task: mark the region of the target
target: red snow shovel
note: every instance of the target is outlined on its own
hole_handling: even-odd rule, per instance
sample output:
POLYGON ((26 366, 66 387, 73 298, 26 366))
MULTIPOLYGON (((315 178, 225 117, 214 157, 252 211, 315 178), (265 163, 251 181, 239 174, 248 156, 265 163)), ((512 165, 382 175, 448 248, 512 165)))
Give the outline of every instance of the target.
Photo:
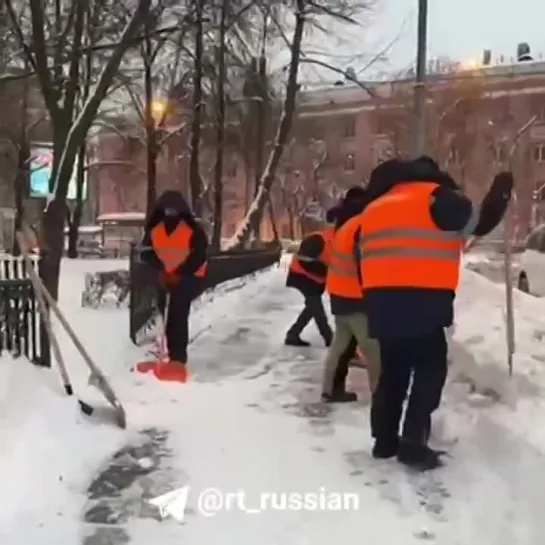
POLYGON ((166 343, 166 321, 170 304, 170 297, 168 294, 165 306, 165 315, 160 317, 161 323, 161 332, 156 344, 156 349, 154 353, 155 359, 143 361, 136 364, 135 368, 137 372, 144 374, 153 373, 158 380, 163 381, 185 383, 188 379, 188 373, 185 366, 171 362, 168 355, 166 343))

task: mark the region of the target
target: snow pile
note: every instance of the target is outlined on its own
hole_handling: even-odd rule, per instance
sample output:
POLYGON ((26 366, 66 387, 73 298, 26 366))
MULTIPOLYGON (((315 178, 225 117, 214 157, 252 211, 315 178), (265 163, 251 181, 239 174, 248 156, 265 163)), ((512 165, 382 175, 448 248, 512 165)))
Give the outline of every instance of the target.
MULTIPOLYGON (((4 543, 22 543, 18 538, 19 531, 36 532, 36 542, 46 542, 40 530, 46 521, 57 520, 63 534, 77 528, 69 523, 78 519, 80 502, 76 500, 84 498, 89 476, 106 456, 127 438, 112 426, 97 425, 81 415, 75 398, 64 395, 55 372, 37 368, 21 358, 16 360, 2 356, 0 363, 0 470, 2 485, 0 491, 0 541, 4 543)), ((70 542, 77 543, 75 534, 70 542)))
POLYGON ((532 392, 537 388, 545 387, 545 322, 544 318, 545 302, 514 289, 515 334, 516 340, 514 363, 513 380, 509 380, 507 357, 505 304, 505 286, 494 283, 478 274, 466 269, 462 275, 462 280, 456 300, 456 315, 451 352, 451 360, 474 380, 478 388, 494 390, 500 394, 512 390, 513 384, 518 392, 532 392))
POLYGON ((488 263, 491 261, 489 255, 485 252, 474 251, 470 253, 464 254, 463 260, 465 264, 473 264, 488 263))

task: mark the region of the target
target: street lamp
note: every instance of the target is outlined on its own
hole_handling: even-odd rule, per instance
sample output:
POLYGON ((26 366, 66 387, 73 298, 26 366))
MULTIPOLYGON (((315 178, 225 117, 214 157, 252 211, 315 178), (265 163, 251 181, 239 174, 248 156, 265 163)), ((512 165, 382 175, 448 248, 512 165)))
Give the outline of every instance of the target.
POLYGON ((160 99, 155 99, 151 101, 151 115, 154 121, 159 124, 163 121, 168 108, 168 104, 166 100, 160 99))
POLYGON ((415 137, 415 156, 423 155, 426 150, 426 73, 427 51, 427 30, 428 8, 428 0, 418 0, 418 19, 416 67, 416 75, 414 89, 415 137))

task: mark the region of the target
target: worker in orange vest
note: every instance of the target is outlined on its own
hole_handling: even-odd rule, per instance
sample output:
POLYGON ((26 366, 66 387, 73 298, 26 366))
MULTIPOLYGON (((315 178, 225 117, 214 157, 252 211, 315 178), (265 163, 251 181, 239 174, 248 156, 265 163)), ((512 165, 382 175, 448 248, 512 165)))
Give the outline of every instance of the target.
POLYGON ((366 192, 360 185, 349 189, 339 207, 335 232, 331 246, 331 254, 326 283, 326 289, 330 296, 331 304, 331 311, 335 318, 335 333, 326 358, 322 391, 322 399, 327 402, 350 402, 357 401, 357 394, 346 390, 346 379, 348 374, 350 361, 355 357, 358 344, 366 356, 366 363, 371 393, 376 388, 380 370, 380 353, 377 341, 367 335, 367 320, 363 303, 363 295, 359 278, 359 259, 353 252, 359 241, 359 215, 363 210, 367 202, 366 192))
POLYGON ((153 212, 147 221, 143 242, 142 259, 158 271, 161 284, 169 296, 169 301, 165 331, 169 360, 167 364, 161 367, 161 379, 182 380, 186 375, 188 337, 188 322, 191 302, 202 292, 207 268, 207 257, 208 241, 205 233, 192 213, 187 203, 180 192, 168 189, 160 197, 153 212))
POLYGON ((511 197, 513 178, 508 171, 497 175, 490 190, 480 206, 474 206, 455 182, 427 156, 394 167, 398 174, 386 180, 376 177, 377 183, 368 185, 372 200, 360 216, 360 276, 368 322, 368 333, 379 341, 381 353, 381 374, 372 402, 372 427, 375 432, 374 458, 387 458, 396 456, 400 462, 417 470, 434 469, 442 464, 441 453, 430 447, 431 415, 439 405, 447 374, 447 343, 444 330, 453 323, 453 304, 459 280, 461 252, 468 236, 483 236, 496 227, 503 217, 511 197), (401 439, 398 435, 403 406, 410 384, 410 390, 401 439))
POLYGON ((285 345, 305 347, 311 344, 301 338, 301 332, 313 319, 327 347, 331 344, 333 334, 328 321, 322 301, 322 296, 324 292, 330 252, 330 244, 333 236, 335 217, 335 208, 327 211, 326 218, 327 225, 322 231, 309 234, 304 237, 297 251, 292 258, 287 277, 286 286, 296 288, 304 297, 304 308, 287 332, 285 340, 285 345))

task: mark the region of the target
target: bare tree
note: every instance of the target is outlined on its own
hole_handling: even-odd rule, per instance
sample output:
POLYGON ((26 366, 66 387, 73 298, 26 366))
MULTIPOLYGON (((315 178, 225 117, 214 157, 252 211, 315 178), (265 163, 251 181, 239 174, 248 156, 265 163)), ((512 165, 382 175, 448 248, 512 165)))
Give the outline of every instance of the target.
POLYGON ((228 0, 222 0, 221 4, 219 20, 219 43, 217 47, 217 62, 218 70, 216 91, 217 95, 217 109, 216 113, 217 119, 217 127, 216 156, 214 174, 214 219, 211 245, 212 249, 219 251, 221 247, 222 221, 223 215, 223 167, 225 136, 225 114, 226 102, 225 95, 226 73, 226 31, 228 0))
POLYGON ((269 200, 269 193, 274 181, 276 170, 281 159, 285 144, 291 130, 292 121, 295 110, 295 99, 298 88, 297 79, 305 19, 305 10, 307 6, 305 0, 297 0, 296 4, 294 33, 291 45, 291 55, 283 114, 278 128, 276 142, 261 180, 258 192, 244 220, 238 228, 228 245, 229 250, 244 245, 251 235, 252 225, 259 224, 265 207, 269 200))
POLYGON ((439 88, 433 94, 432 101, 433 105, 431 114, 434 122, 434 129, 430 135, 430 148, 434 150, 436 158, 441 165, 455 176, 462 186, 466 185, 470 179, 476 178, 476 174, 482 161, 482 151, 479 147, 482 134, 483 83, 481 78, 477 76, 473 77, 461 76, 459 79, 453 77, 448 88, 439 88))
POLYGON ((192 106, 192 119, 190 149, 191 148, 189 180, 191 191, 191 200, 193 209, 197 216, 202 216, 202 199, 203 185, 200 170, 200 154, 203 95, 202 90, 203 68, 204 26, 204 18, 205 0, 195 0, 194 7, 194 25, 195 29, 194 48, 194 69, 192 81, 192 88, 193 97, 192 106))
MULTIPOLYGON (((235 234, 228 243, 228 247, 232 249, 244 246, 249 239, 255 226, 260 224, 265 208, 269 201, 269 196, 284 149, 291 130, 296 104, 296 96, 299 88, 298 81, 298 75, 299 67, 303 59, 309 61, 303 50, 303 34, 306 22, 311 27, 320 27, 320 17, 331 17, 348 24, 356 24, 349 14, 354 12, 352 4, 347 10, 346 4, 339 7, 338 3, 319 3, 312 0, 296 0, 293 13, 295 19, 293 37, 289 43, 291 54, 291 58, 287 69, 288 73, 286 88, 283 104, 283 112, 278 127, 274 145, 270 152, 268 161, 260 177, 259 189, 243 221, 238 227, 235 234)), ((357 77, 351 77, 353 81, 357 82, 357 77)), ((279 27, 278 19, 274 18, 279 27)))
MULTIPOLYGON (((151 0, 139 0, 124 30, 111 48, 111 53, 106 61, 90 95, 78 112, 77 102, 81 87, 81 62, 86 53, 84 46, 85 27, 89 24, 88 11, 90 1, 73 2, 30 0, 23 8, 28 16, 29 25, 20 24, 21 18, 13 0, 4 0, 12 28, 29 65, 36 74, 51 122, 53 137, 53 161, 50 185, 51 196, 45 208, 42 230, 44 250, 42 271, 44 284, 57 299, 61 259, 64 243, 64 227, 67 214, 66 197, 75 159, 100 106, 112 82, 124 54, 134 41, 150 12, 151 0)), ((106 18, 112 5, 106 2, 100 2, 104 9, 102 16, 106 18)))
MULTIPOLYGON (((20 229, 25 217, 25 201, 30 189, 31 160, 30 141, 32 137, 36 137, 38 132, 47 127, 45 116, 36 107, 32 91, 32 78, 24 78, 3 83, 0 87, 0 107, 2 111, 2 119, 0 123, 0 147, 2 151, 3 167, 3 178, 8 184, 4 186, 3 199, 5 204, 13 204, 15 208, 15 230, 20 229)), ((19 255, 19 249, 15 236, 13 242, 13 255, 19 255)))
POLYGON ((155 205, 158 185, 157 163, 162 150, 167 147, 171 139, 182 134, 185 126, 185 121, 180 114, 187 94, 184 87, 186 76, 183 55, 185 33, 188 28, 188 18, 186 14, 180 14, 165 8, 162 13, 156 13, 156 21, 148 20, 144 28, 142 41, 139 48, 140 66, 135 66, 134 59, 127 63, 131 66, 120 73, 118 77, 124 83, 123 90, 127 93, 136 114, 137 120, 129 134, 139 140, 145 149, 146 175, 146 210, 149 215, 155 205), (177 16, 178 25, 174 30, 157 35, 154 29, 159 25, 160 15, 171 18, 177 16))
POLYGON ((307 143, 295 138, 285 147, 285 153, 277 171, 277 183, 272 190, 272 200, 276 206, 277 215, 279 219, 287 219, 289 238, 295 238, 296 233, 305 233, 315 228, 318 221, 324 220, 327 209, 337 202, 340 195, 340 190, 336 184, 330 180, 327 174, 327 168, 329 164, 329 156, 323 141, 310 139, 307 143))

